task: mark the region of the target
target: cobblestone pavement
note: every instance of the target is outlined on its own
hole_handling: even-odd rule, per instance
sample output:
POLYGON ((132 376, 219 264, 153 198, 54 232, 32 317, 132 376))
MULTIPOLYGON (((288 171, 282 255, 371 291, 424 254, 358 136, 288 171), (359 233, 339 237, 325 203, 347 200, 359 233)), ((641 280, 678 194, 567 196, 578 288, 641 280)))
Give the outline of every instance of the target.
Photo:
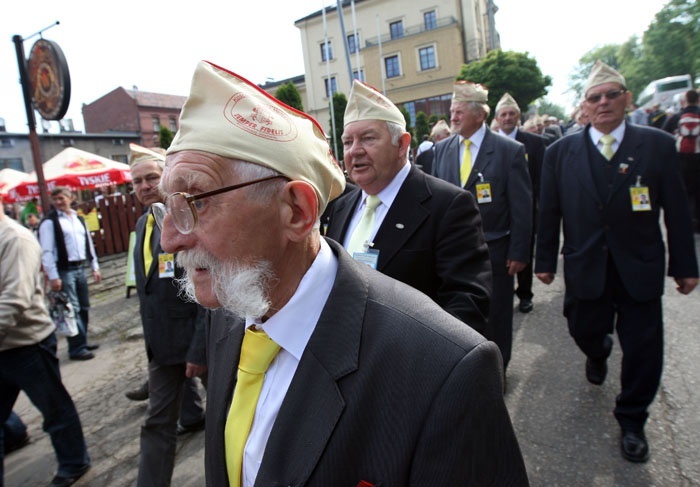
MULTIPOLYGON (((666 327, 666 357, 662 387, 652 408, 647 430, 652 460, 642 465, 628 463, 620 457, 618 427, 611 413, 619 386, 620 351, 617 340, 610 361, 608 379, 600 388, 587 383, 584 374, 584 358, 568 335, 562 314, 563 278, 559 275, 550 287, 535 282, 535 311, 525 315, 515 311, 513 358, 509 367, 506 401, 520 442, 532 486, 602 487, 613 486, 700 486, 700 377, 697 366, 700 349, 700 304, 698 289, 688 297, 679 295, 672 280, 668 278, 664 308, 666 327)), ((126 256, 121 255, 102 263, 105 281, 99 286, 92 286, 91 335, 101 346, 95 359, 85 362, 68 361, 65 339, 59 343, 59 357, 63 378, 80 412, 93 467, 75 486, 80 487, 134 486, 138 467, 139 431, 147 404, 128 401, 123 393, 139 385, 146 377, 146 364, 135 290, 127 300, 124 284, 124 263, 126 256)), ((15 409, 28 425, 32 443, 5 458, 5 486, 10 487, 46 486, 55 472, 55 460, 49 439, 41 429, 41 415, 21 394, 15 409)), ((177 487, 204 486, 202 432, 180 438, 172 486, 177 487)))

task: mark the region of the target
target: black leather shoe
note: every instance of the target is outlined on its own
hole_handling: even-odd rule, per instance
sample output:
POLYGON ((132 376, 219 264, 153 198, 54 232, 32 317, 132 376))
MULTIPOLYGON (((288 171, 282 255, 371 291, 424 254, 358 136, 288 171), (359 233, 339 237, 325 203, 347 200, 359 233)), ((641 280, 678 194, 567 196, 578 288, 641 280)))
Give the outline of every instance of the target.
POLYGON ((602 385, 605 381, 608 369, 607 366, 607 359, 603 359, 595 360, 587 357, 586 366, 586 377, 589 382, 595 385, 602 385))
POLYGON ((630 462, 639 463, 647 462, 649 458, 649 450, 647 441, 643 432, 628 431, 623 430, 621 440, 621 452, 623 457, 630 462))
POLYGON ((90 465, 86 465, 77 472, 68 477, 56 475, 53 479, 49 487, 68 487, 72 485, 86 473, 90 469, 90 465))
POLYGON ((136 389, 126 392, 125 395, 128 399, 135 401, 141 401, 149 399, 149 395, 148 380, 143 385, 136 389))
POLYGON ((88 351, 86 351, 82 353, 81 354, 69 356, 70 360, 75 360, 84 361, 93 359, 95 356, 94 354, 88 351))
POLYGON ((91 343, 87 345, 86 346, 87 350, 91 351, 99 349, 100 345, 100 344, 95 343, 91 343))
POLYGON ((178 422, 177 427, 176 433, 178 436, 203 430, 205 427, 205 420, 204 418, 199 421, 190 425, 186 425, 188 426, 183 425, 178 422))
POLYGON ((519 311, 523 313, 528 313, 532 311, 534 306, 533 307, 533 303, 531 299, 521 299, 519 305, 519 311))

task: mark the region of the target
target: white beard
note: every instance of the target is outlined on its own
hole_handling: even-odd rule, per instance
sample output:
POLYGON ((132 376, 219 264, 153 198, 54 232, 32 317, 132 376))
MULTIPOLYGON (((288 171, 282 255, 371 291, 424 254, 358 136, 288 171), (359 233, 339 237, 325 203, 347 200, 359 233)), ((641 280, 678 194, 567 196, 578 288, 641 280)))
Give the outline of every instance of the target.
POLYGON ((188 250, 177 253, 177 261, 185 270, 185 275, 180 279, 176 280, 182 295, 189 301, 197 302, 195 291, 195 286, 189 276, 191 270, 206 268, 210 272, 213 291, 221 307, 240 317, 250 316, 255 318, 264 316, 270 308, 269 293, 269 284, 273 276, 268 262, 260 262, 253 266, 242 266, 235 262, 221 262, 206 251, 196 250, 188 250))

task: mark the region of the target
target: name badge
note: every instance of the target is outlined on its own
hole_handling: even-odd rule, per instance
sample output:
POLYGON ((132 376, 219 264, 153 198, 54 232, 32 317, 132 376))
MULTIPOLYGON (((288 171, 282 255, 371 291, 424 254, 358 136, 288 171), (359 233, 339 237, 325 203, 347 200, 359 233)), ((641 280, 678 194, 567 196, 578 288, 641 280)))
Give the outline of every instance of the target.
POLYGON ((477 200, 479 204, 488 203, 492 202, 492 195, 490 183, 486 182, 478 183, 477 182, 476 189, 477 200))
POLYGON ((159 267, 159 278, 175 278, 175 267, 174 254, 168 253, 160 253, 158 257, 159 267))
POLYGON ((631 186, 630 189, 631 203, 633 212, 646 211, 651 211, 652 209, 650 201, 649 187, 645 186, 631 186))
POLYGON ((363 252, 354 252, 352 258, 357 261, 365 264, 376 270, 378 261, 379 251, 371 249, 363 252))

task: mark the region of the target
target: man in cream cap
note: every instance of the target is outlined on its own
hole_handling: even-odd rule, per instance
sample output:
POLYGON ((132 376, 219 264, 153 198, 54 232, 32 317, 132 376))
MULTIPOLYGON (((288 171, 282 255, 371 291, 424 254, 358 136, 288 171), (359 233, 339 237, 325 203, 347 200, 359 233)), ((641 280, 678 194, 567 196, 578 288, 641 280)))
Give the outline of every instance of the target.
POLYGON ((451 127, 454 135, 436 145, 433 167, 433 175, 466 189, 474 195, 478 202, 485 236, 489 250, 493 276, 493 288, 489 318, 485 336, 496 343, 501 351, 505 370, 510 360, 512 343, 514 276, 525 268, 530 258, 532 223, 532 192, 524 145, 520 143, 495 134, 486 126, 485 121, 490 111, 487 101, 489 92, 482 85, 467 81, 459 81, 455 84, 451 108, 451 127))
POLYGON ((495 118, 499 123, 498 133, 524 145, 528 162, 529 173, 532 186, 533 216, 533 230, 532 230, 530 259, 526 267, 521 271, 517 273, 517 287, 515 293, 519 299, 519 311, 528 314, 533 308, 533 294, 532 290, 533 276, 532 258, 534 253, 535 219, 539 190, 539 182, 545 147, 544 137, 520 130, 521 112, 516 100, 506 91, 495 108, 495 118))
MULTIPOLYGON (((204 412, 196 378, 206 373, 204 334, 205 311, 202 307, 179 296, 176 281, 182 277, 184 270, 179 266, 171 266, 176 256, 164 251, 160 244, 160 230, 154 225, 153 216, 147 211, 137 220, 134 252, 134 272, 148 361, 148 407, 140 438, 140 457, 137 486, 170 485, 176 455, 176 435, 204 429, 204 412)), ((130 166, 133 186, 137 197, 147 210, 152 205, 163 201, 158 185, 162 174, 165 158, 163 149, 149 149, 131 143, 130 166)))
POLYGON ((182 110, 179 131, 169 149, 160 189, 168 195, 157 216, 163 227, 161 239, 164 250, 178 253, 178 261, 186 269, 185 290, 200 303, 213 309, 207 328, 208 385, 205 469, 208 486, 299 485, 311 486, 392 484, 405 486, 478 484, 481 478, 495 479, 493 484, 526 485, 527 480, 519 450, 499 389, 497 349, 421 293, 354 261, 338 243, 320 236, 318 220, 327 203, 343 191, 344 175, 331 156, 324 132, 314 119, 279 102, 242 77, 209 62, 200 62, 194 74, 190 95, 182 110))
POLYGON ((326 235, 343 244, 350 253, 378 270, 423 292, 454 316, 483 333, 487 320, 491 283, 491 269, 477 205, 470 194, 424 173, 408 161, 411 138, 401 111, 383 95, 364 83, 355 80, 349 97, 344 119, 343 144, 346 170, 358 188, 336 201, 330 217, 326 235), (362 230, 361 222, 370 196, 381 201, 374 211, 375 217, 370 231, 357 242, 355 233, 362 230), (365 241, 373 243, 365 247, 365 241))
POLYGON ((662 294, 664 289, 666 257, 659 220, 662 208, 668 239, 668 276, 674 276, 679 293, 688 294, 697 286, 698 271, 690 217, 673 138, 664 132, 624 122, 631 96, 622 74, 598 60, 585 85, 583 106, 590 118, 591 125, 552 144, 545 153, 541 183, 535 271, 538 278, 547 285, 554 279, 560 247, 560 230, 563 222, 563 249, 566 292, 564 307, 570 334, 587 358, 585 369, 587 380, 595 385, 602 385, 607 375, 607 359, 613 347, 612 332, 617 331, 622 350, 621 391, 617 397, 614 413, 621 429, 620 447, 623 457, 632 462, 645 462, 650 454, 644 431, 649 406, 655 397, 661 379, 663 350, 662 294))
POLYGON ((434 158, 434 150, 433 152, 434 145, 443 140, 451 135, 450 127, 442 118, 432 127, 430 136, 433 142, 433 146, 431 146, 431 150, 427 150, 416 156, 416 165, 420 168, 427 174, 431 174, 433 158, 434 158))

